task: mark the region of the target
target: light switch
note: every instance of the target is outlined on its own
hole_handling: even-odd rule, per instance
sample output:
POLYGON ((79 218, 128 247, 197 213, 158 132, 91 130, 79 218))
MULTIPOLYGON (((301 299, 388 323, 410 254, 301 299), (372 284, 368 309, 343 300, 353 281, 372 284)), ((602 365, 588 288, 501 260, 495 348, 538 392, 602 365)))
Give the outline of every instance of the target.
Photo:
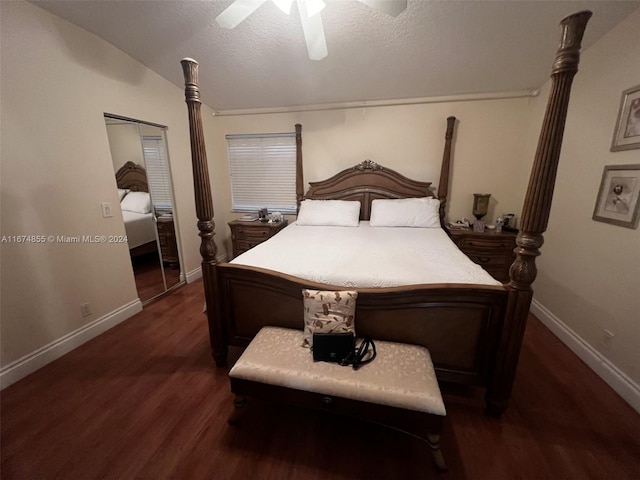
POLYGON ((113 217, 112 216, 112 210, 110 202, 102 202, 101 207, 102 205, 102 214, 103 218, 113 217))

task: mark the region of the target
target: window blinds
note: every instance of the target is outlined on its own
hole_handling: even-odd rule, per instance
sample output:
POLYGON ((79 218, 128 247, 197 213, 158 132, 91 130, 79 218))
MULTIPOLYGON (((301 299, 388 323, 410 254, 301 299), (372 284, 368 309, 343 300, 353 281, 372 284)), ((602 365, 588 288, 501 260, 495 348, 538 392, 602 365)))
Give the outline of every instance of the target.
POLYGON ((169 175, 169 168, 164 139, 160 136, 142 136, 142 140, 144 156, 146 167, 147 179, 152 201, 157 213, 167 212, 168 213, 172 212, 172 204, 171 185, 169 175))
POLYGON ((254 212, 261 208, 268 208, 270 212, 277 211, 284 213, 296 213, 296 205, 295 183, 296 175, 296 144, 295 133, 246 135, 226 135, 230 170, 232 197, 232 207, 233 211, 254 212))

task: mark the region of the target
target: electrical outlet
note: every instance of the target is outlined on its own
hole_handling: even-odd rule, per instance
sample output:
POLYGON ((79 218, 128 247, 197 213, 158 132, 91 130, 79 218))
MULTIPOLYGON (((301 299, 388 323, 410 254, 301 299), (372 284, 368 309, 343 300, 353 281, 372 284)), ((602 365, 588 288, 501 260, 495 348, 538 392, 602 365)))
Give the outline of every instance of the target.
POLYGON ((83 317, 87 317, 91 315, 92 311, 91 313, 90 304, 88 303, 83 303, 81 306, 81 312, 83 317))
POLYGON ((101 204, 102 210, 102 214, 103 218, 108 218, 113 216, 112 211, 111 204, 108 202, 102 202, 101 204))
POLYGON ((603 349, 607 351, 610 350, 612 343, 614 335, 612 332, 606 329, 603 329, 602 341, 601 341, 603 349))

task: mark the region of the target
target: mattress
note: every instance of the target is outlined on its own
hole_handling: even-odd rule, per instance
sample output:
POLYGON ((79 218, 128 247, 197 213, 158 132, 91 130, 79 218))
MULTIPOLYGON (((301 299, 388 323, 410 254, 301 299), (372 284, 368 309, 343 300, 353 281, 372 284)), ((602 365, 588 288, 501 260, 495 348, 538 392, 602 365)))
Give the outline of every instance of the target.
POLYGON ((494 285, 501 284, 459 250, 441 228, 373 227, 363 220, 357 227, 316 226, 304 226, 293 223, 268 240, 238 256, 230 263, 269 269, 316 282, 355 288, 385 287, 420 284, 451 283, 494 285))
POLYGON ((122 210, 123 219, 125 224, 125 229, 130 250, 152 241, 156 241, 156 229, 154 215, 153 213, 146 213, 144 214, 122 210))

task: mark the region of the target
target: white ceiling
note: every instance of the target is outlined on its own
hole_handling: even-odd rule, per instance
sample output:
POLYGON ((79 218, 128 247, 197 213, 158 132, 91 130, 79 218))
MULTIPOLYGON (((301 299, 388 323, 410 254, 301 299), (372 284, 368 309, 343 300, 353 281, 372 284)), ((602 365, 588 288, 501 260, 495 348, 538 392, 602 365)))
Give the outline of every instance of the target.
POLYGON ((409 0, 407 9, 395 19, 357 1, 347 0, 325 0, 329 5, 321 12, 329 53, 322 61, 309 61, 295 4, 291 16, 287 16, 271 2, 266 3, 233 30, 220 28, 214 20, 232 1, 177 1, 31 0, 35 4, 103 38, 181 88, 184 84, 179 60, 190 56, 200 63, 200 87, 203 101, 217 111, 425 97, 523 91, 537 88, 547 80, 559 39, 558 22, 567 15, 586 8, 594 12, 584 39, 584 50, 640 6, 640 1, 578 1, 522 0, 500 1, 409 0))

